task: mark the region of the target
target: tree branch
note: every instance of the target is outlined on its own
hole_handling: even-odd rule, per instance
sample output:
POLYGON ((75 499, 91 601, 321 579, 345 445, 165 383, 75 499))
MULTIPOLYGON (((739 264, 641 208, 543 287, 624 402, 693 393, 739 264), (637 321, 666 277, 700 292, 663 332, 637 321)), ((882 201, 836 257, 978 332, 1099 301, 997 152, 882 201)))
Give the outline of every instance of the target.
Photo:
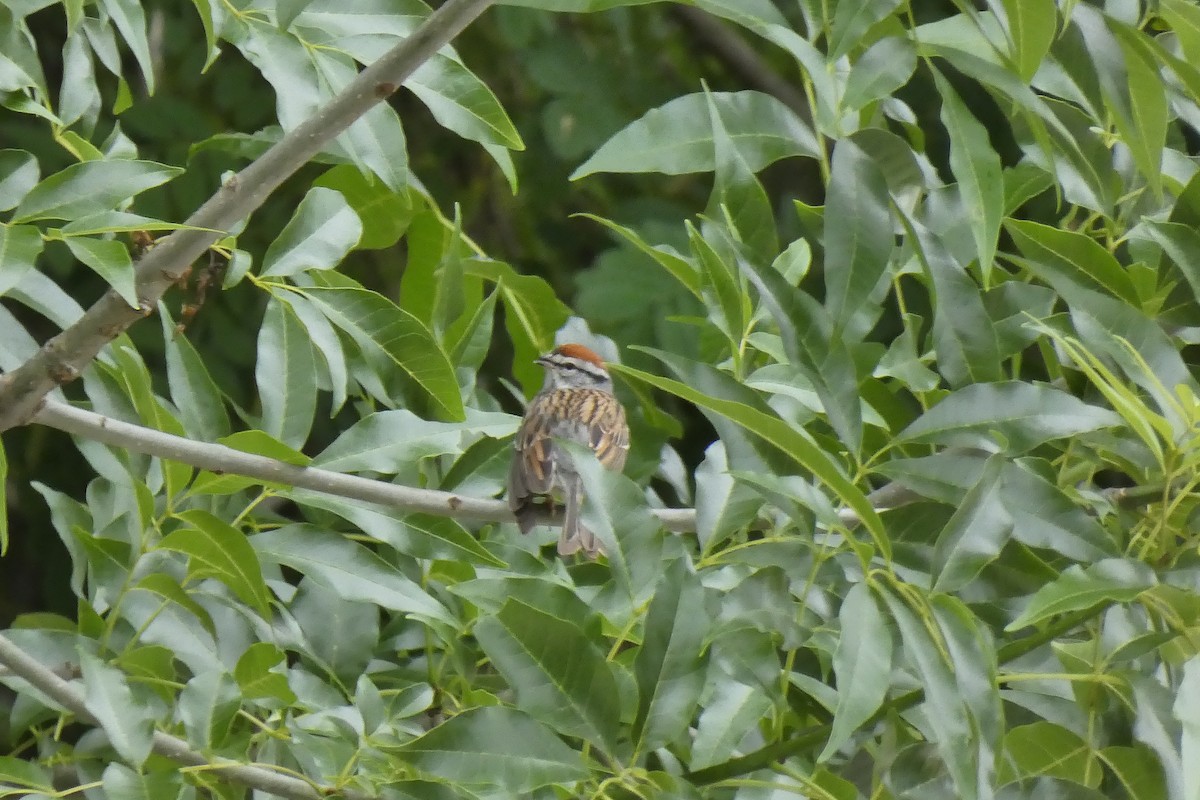
POLYGON ((0 432, 28 422, 52 388, 75 379, 105 345, 139 319, 150 313, 166 290, 180 278, 189 265, 238 222, 256 210, 276 188, 378 102, 389 96, 422 64, 490 6, 494 0, 448 0, 404 40, 362 71, 344 90, 226 183, 184 222, 188 227, 163 238, 137 263, 135 276, 139 308, 132 308, 111 288, 75 323, 46 342, 34 356, 12 372, 0 376, 0 432))
MULTIPOLYGON (((326 787, 315 788, 309 782, 264 768, 218 757, 209 758, 191 749, 185 741, 172 735, 156 730, 153 735, 152 751, 186 766, 216 767, 210 773, 224 780, 292 800, 318 800, 337 795, 353 800, 367 800, 368 795, 355 790, 326 787)), ((59 706, 87 724, 104 727, 86 708, 85 700, 75 688, 28 654, 4 635, 0 633, 0 662, 9 668, 13 674, 25 680, 59 706)))
MULTIPOLYGON (((217 444, 196 441, 108 417, 48 398, 31 421, 84 438, 223 474, 235 474, 357 500, 372 502, 410 512, 421 512, 444 517, 493 522, 514 522, 515 518, 504 501, 474 497, 438 490, 414 488, 313 467, 302 467, 217 444)), ((691 508, 657 508, 649 510, 667 530, 678 533, 696 531, 696 511, 691 508)), ((858 524, 858 516, 851 509, 838 509, 839 520, 846 525, 858 524)), ((538 519, 541 524, 562 526, 562 513, 545 513, 538 519)), ((881 510, 905 503, 884 493, 880 494, 881 510)), ((770 524, 763 520, 759 526, 766 527, 770 524)), ((872 501, 881 490, 869 496, 872 501)))
MULTIPOLYGON (((32 421, 92 440, 221 473, 235 474, 348 498, 381 504, 411 512, 422 512, 445 517, 496 522, 510 522, 516 519, 504 501, 472 497, 445 491, 413 488, 318 468, 297 466, 267 457, 244 452, 218 444, 196 441, 118 420, 52 400, 47 400, 32 421)), ((694 509, 651 509, 666 529, 679 532, 696 530, 694 509)), ((546 524, 561 525, 563 516, 547 514, 541 521, 546 524)))

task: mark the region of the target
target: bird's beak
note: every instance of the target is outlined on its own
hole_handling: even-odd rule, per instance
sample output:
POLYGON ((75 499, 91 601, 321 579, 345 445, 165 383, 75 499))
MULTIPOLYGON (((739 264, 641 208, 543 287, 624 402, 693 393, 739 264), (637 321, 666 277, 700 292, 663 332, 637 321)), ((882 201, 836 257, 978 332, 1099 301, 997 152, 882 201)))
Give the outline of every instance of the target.
POLYGON ((548 362, 545 356, 540 356, 532 362, 539 365, 546 366, 548 362))

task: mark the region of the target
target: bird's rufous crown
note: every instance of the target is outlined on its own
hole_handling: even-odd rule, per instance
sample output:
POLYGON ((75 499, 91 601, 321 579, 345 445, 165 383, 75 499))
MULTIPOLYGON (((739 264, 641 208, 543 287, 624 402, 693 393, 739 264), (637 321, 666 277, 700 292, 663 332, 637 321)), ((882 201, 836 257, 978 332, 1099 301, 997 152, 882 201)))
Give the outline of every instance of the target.
POLYGON ((552 352, 563 357, 578 359, 589 362, 603 369, 604 367, 604 362, 593 350, 583 345, 576 343, 568 343, 557 346, 552 352))

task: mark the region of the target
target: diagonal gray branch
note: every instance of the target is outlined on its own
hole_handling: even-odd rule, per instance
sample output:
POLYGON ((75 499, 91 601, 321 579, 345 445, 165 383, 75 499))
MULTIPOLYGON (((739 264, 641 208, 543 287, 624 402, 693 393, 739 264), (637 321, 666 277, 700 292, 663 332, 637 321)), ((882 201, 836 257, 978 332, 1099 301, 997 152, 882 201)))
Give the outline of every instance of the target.
POLYGON ((28 422, 53 387, 74 380, 108 342, 154 309, 159 298, 222 234, 257 209, 276 188, 378 102, 390 95, 422 64, 490 6, 494 0, 447 0, 410 36, 362 71, 343 91, 230 180, 184 222, 190 227, 163 238, 140 260, 136 268, 136 287, 141 308, 132 308, 113 290, 107 292, 75 323, 45 343, 33 357, 12 372, 0 376, 0 432, 28 422))
MULTIPOLYGON (((336 793, 351 800, 365 800, 369 795, 349 789, 337 790, 325 787, 316 788, 306 781, 265 768, 218 757, 208 757, 190 748, 184 740, 161 731, 154 731, 152 751, 185 766, 215 767, 211 773, 229 782, 236 783, 291 800, 322 800, 336 793)), ((15 675, 26 681, 56 704, 86 723, 100 727, 101 723, 88 711, 85 701, 76 688, 32 657, 4 635, 0 634, 0 663, 6 666, 15 675)))

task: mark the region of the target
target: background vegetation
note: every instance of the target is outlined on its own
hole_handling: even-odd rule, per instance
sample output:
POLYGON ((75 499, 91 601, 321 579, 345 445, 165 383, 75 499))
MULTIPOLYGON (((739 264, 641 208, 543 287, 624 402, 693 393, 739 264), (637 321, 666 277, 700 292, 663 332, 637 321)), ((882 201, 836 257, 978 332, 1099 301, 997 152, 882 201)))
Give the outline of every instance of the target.
POLYGON ((106 292, 135 307, 174 275, 134 271, 139 258, 170 258, 166 237, 218 190, 248 193, 244 170, 428 17, 421 0, 207 0, 144 7, 133 0, 10 0, 0 8, 0 417, 26 396, 11 378, 23 364, 51 364, 57 388, 33 421, 3 432, 3 602, 4 787, 21 796, 244 797, 249 787, 283 796, 701 798, 1193 798, 1200 794, 1200 392, 1196 371, 1200 326, 1200 7, 1189 1, 694 0, 690 5, 609 0, 521 0, 499 3, 294 174, 243 222, 221 229, 190 271, 140 322, 83 331, 106 346, 76 379, 49 341, 106 292), (586 463, 589 523, 608 547, 600 563, 564 563, 550 555, 553 529, 521 538, 499 502, 512 430, 541 377, 531 359, 557 340, 587 340, 612 359, 636 444, 624 477, 586 463))

